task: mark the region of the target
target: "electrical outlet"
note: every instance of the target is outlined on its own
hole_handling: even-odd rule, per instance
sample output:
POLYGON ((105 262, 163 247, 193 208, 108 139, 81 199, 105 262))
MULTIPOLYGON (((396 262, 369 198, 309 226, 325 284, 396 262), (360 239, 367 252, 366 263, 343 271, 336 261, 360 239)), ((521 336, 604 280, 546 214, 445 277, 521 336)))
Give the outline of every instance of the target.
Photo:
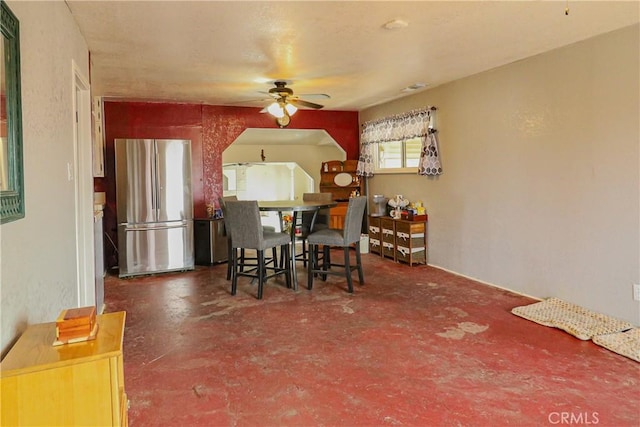
POLYGON ((640 284, 634 284, 633 287, 633 299, 636 301, 640 301, 640 284))

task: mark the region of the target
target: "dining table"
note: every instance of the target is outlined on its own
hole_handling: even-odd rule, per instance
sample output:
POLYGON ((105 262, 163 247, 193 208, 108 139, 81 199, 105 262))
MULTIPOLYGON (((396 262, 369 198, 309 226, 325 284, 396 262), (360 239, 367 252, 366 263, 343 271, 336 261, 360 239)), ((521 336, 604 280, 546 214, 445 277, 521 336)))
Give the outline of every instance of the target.
POLYGON ((284 230, 283 214, 292 212, 292 221, 289 231, 291 239, 291 265, 292 285, 294 290, 298 289, 297 275, 296 270, 296 251, 295 247, 296 237, 296 226, 299 214, 306 212, 314 212, 310 226, 310 232, 313 231, 318 212, 322 209, 330 208, 336 206, 337 202, 333 201, 329 202, 307 201, 298 199, 294 200, 258 200, 258 206, 260 211, 269 212, 278 212, 280 220, 281 229, 284 230))

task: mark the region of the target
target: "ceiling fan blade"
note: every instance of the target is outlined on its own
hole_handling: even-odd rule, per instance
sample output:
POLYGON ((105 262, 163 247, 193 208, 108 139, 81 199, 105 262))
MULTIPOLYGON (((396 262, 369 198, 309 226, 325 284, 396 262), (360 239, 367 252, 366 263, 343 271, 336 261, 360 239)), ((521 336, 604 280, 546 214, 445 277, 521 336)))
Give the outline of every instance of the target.
MULTIPOLYGON (((281 95, 277 93, 271 93, 264 91, 258 91, 258 93, 264 94, 267 96, 277 100, 278 99, 282 96, 281 95)), ((268 100, 269 100, 269 98, 265 99, 268 100)))
POLYGON ((300 99, 294 99, 290 98, 286 101, 298 107, 302 107, 315 109, 319 109, 323 108, 323 105, 318 104, 307 101, 300 99))
POLYGON ((297 96, 300 96, 302 98, 323 99, 330 99, 331 97, 330 95, 322 93, 311 93, 307 94, 301 94, 297 96))

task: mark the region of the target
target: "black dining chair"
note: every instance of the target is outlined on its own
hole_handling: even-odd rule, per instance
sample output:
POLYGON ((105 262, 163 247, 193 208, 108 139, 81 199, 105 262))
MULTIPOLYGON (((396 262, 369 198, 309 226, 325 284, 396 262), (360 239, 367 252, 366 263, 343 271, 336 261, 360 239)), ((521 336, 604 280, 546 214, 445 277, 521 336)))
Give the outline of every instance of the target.
POLYGON ((343 274, 346 278, 349 292, 353 293, 353 284, 351 276, 353 270, 357 270, 360 285, 364 285, 364 276, 362 267, 360 247, 361 230, 366 204, 366 196, 350 198, 344 222, 344 229, 322 229, 311 233, 306 237, 309 247, 308 280, 308 289, 312 290, 314 277, 319 274, 325 280, 327 274, 343 274), (344 264, 332 263, 330 256, 330 247, 342 247, 344 252, 344 264), (355 251, 356 265, 350 265, 350 246, 355 245, 355 251), (318 251, 321 244, 323 248, 322 264, 319 263, 318 251), (332 271, 331 267, 339 267, 341 271, 332 271))
POLYGON ((265 231, 262 226, 258 205, 256 201, 227 201, 225 204, 226 220, 232 243, 231 257, 232 269, 232 283, 231 294, 235 295, 237 291, 237 282, 238 276, 246 276, 258 279, 258 289, 257 298, 262 300, 264 284, 267 279, 279 275, 285 275, 286 286, 291 289, 291 264, 289 246, 291 239, 288 233, 269 231, 265 231), (256 250, 257 258, 257 268, 243 271, 240 267, 238 260, 238 250, 251 249, 256 250), (284 262, 282 267, 278 267, 276 263, 269 267, 265 261, 265 251, 272 248, 273 258, 279 245, 284 262))
MULTIPOLYGON (((241 253, 239 261, 239 265, 242 270, 247 267, 257 268, 257 259, 254 257, 249 257, 245 256, 245 251, 241 249, 241 253)), ((218 197, 219 205, 223 212, 223 220, 225 224, 225 231, 227 227, 226 214, 226 201, 236 201, 238 200, 237 196, 225 196, 223 197, 218 197)), ((232 243, 229 235, 227 232, 227 251, 228 255, 227 266, 227 272, 226 279, 230 281, 232 274, 232 266, 231 257, 232 243)), ((275 232, 275 227, 262 225, 263 231, 268 231, 275 232)), ((277 263, 277 257, 274 252, 273 258, 267 258, 267 263, 277 263)))

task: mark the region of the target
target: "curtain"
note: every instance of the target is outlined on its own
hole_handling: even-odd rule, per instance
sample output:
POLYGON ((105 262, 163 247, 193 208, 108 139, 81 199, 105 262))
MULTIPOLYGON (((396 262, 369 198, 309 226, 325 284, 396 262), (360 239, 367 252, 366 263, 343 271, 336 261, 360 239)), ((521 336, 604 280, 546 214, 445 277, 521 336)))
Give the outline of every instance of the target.
POLYGON ((431 120, 435 107, 427 107, 421 109, 364 123, 361 138, 361 150, 356 174, 361 176, 370 177, 374 174, 375 149, 379 143, 403 140, 420 137, 423 143, 418 173, 424 175, 432 175, 431 171, 435 168, 438 174, 443 171, 440 165, 434 130, 430 128, 431 120), (423 169, 427 173, 422 173, 423 169), (434 157, 437 164, 433 161, 434 157))
POLYGON ((418 171, 418 175, 429 175, 434 176, 442 173, 442 168, 439 156, 437 136, 437 132, 435 129, 431 129, 428 133, 422 140, 422 147, 418 171))

